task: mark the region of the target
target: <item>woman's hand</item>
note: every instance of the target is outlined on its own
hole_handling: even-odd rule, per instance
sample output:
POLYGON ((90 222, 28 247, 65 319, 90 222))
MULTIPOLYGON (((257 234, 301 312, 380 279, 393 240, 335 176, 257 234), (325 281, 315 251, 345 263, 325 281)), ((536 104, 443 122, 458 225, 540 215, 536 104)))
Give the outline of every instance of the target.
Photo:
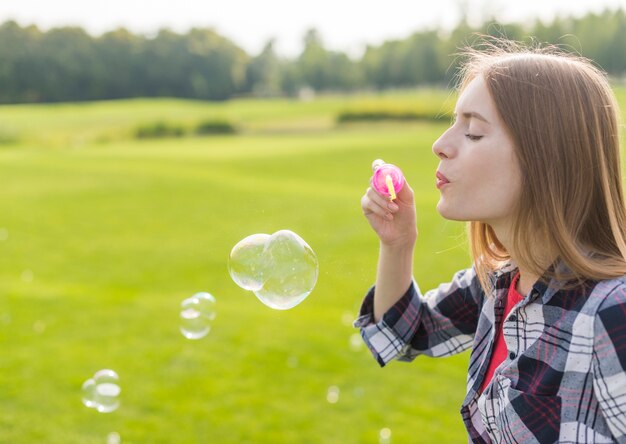
MULTIPOLYGON (((361 200, 361 206, 364 214, 370 224, 378 236, 382 244, 389 247, 400 247, 413 246, 417 238, 416 214, 414 200, 414 194, 408 183, 405 183, 401 190, 397 194, 397 198, 393 202, 386 196, 382 195, 371 187, 367 189, 361 200)), ((373 169, 377 166, 377 161, 372 165, 373 169)))

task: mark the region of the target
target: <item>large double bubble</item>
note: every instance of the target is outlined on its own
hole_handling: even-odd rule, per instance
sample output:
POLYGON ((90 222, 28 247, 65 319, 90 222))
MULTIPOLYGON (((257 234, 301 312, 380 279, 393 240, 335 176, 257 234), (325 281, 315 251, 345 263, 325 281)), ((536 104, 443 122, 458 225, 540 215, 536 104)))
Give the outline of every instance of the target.
POLYGON ((230 275, 236 284, 245 289, 253 292, 262 303, 271 308, 279 310, 287 310, 299 304, 310 294, 316 283, 318 275, 318 262, 315 254, 309 245, 297 234, 288 230, 280 230, 271 235, 265 234, 256 234, 246 237, 234 246, 231 252, 228 266, 230 275))

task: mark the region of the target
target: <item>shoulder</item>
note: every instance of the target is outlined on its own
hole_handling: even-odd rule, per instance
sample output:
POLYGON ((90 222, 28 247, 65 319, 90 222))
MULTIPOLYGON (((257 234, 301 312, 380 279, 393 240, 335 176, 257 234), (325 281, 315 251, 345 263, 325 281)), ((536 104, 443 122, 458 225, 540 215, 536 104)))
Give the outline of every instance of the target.
POLYGON ((622 342, 626 337, 623 333, 626 325, 626 276, 615 278, 598 282, 589 296, 589 299, 586 305, 591 306, 594 319, 594 333, 596 342, 600 341, 609 340, 614 342, 621 338, 622 342))
POLYGON ((606 280, 600 281, 596 284, 589 297, 591 301, 596 303, 598 312, 616 307, 626 307, 626 275, 606 280))
MULTIPOLYGON (((599 397, 611 402, 611 411, 615 406, 615 399, 611 398, 611 393, 618 395, 626 390, 626 297, 626 278, 621 277, 599 282, 590 297, 599 299, 593 322, 592 338, 593 342, 593 357, 595 364, 594 378, 604 381, 601 385, 607 389, 596 392, 599 397)), ((620 402, 620 409, 626 408, 626 404, 621 397, 620 402)), ((626 410, 620 410, 620 414, 626 412, 626 410)))

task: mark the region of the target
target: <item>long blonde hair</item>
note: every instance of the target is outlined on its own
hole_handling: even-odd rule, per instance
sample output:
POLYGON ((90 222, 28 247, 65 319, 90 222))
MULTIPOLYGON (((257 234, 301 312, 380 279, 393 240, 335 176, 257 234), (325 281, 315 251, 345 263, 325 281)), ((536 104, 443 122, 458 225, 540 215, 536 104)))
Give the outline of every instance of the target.
MULTIPOLYGON (((470 49, 465 52, 467 59, 461 70, 461 90, 476 76, 483 76, 498 111, 514 143, 516 156, 522 173, 522 192, 517 205, 511 246, 518 264, 546 280, 553 278, 578 284, 587 279, 596 280, 612 278, 626 274, 626 212, 623 194, 620 155, 620 113, 615 97, 603 73, 583 58, 563 53, 554 48, 527 48, 516 43, 499 41, 497 45, 489 44, 487 49, 470 49), (570 272, 564 273, 543 264, 539 255, 546 252, 564 262, 570 272)), ((488 275, 510 259, 510 254, 498 240, 492 228, 485 223, 474 221, 468 224, 470 247, 479 279, 483 288, 488 290, 488 275)))

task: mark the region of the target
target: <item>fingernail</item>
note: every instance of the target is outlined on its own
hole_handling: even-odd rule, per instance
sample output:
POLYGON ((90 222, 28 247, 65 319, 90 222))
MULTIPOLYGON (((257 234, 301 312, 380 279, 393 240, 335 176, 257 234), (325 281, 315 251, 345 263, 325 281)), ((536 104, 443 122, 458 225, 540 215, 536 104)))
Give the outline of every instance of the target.
POLYGON ((397 211, 399 209, 398 205, 392 202, 388 204, 388 209, 392 211, 397 211))

